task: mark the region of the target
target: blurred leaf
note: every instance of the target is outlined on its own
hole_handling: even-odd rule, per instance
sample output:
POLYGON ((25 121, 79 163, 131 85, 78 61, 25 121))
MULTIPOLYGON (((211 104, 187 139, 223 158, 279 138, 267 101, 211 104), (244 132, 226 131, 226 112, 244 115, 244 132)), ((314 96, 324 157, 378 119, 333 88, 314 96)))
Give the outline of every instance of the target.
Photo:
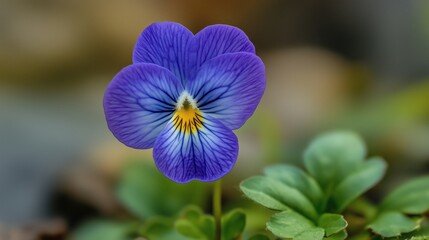
POLYGON ((246 216, 243 210, 239 209, 236 209, 229 212, 222 217, 222 228, 221 226, 222 234, 222 239, 225 240, 230 240, 239 239, 243 232, 246 224, 246 216))
POLYGON ((429 210, 429 176, 425 176, 406 182, 408 183, 403 184, 397 188, 385 198, 380 207, 384 211, 392 210, 395 211, 400 211, 407 214, 421 214, 429 210))
POLYGON ((429 240, 429 236, 414 236, 409 240, 429 240))
POLYGON ((184 236, 189 237, 193 239, 199 239, 203 240, 207 239, 207 236, 197 227, 199 226, 194 225, 194 223, 186 219, 180 219, 176 221, 175 225, 175 229, 184 236))
POLYGON ((314 229, 316 227, 313 222, 309 220, 305 217, 300 214, 293 211, 288 210, 274 215, 271 218, 267 223, 267 229, 277 236, 285 238, 294 238, 300 233, 314 229))
POLYGON ((413 238, 413 237, 417 237, 422 236, 422 237, 427 236, 429 236, 429 219, 425 218, 419 218, 421 219, 417 219, 419 226, 419 228, 411 232, 403 234, 398 238, 401 240, 409 240, 413 238))
POLYGON ((363 162, 359 169, 352 173, 341 182, 336 188, 333 193, 333 197, 337 207, 338 211, 342 211, 345 207, 362 194, 380 181, 384 175, 387 167, 385 161, 378 157, 374 157, 365 162, 363 162))
POLYGON ((301 192, 277 180, 261 176, 255 176, 245 180, 240 184, 240 188, 247 197, 264 206, 270 209, 279 210, 286 210, 291 209, 306 216, 311 219, 317 219, 317 211, 310 201, 301 192))
POLYGON ((264 172, 267 177, 275 179, 283 183, 284 184, 296 189, 305 195, 316 207, 320 206, 323 196, 322 190, 320 188, 317 182, 313 178, 297 167, 285 164, 277 164, 265 168, 264 172))
POLYGON ((326 240, 342 240, 346 239, 348 235, 346 230, 342 230, 342 231, 336 233, 328 237, 323 238, 326 240))
POLYGON ((307 148, 304 155, 304 163, 308 171, 318 182, 322 188, 325 188, 340 181, 350 173, 359 168, 365 157, 366 153, 366 148, 361 138, 352 132, 344 131, 336 131, 323 134, 313 140, 307 148))
POLYGON ((144 223, 143 228, 141 231, 142 236, 143 236, 151 240, 169 240, 173 239, 178 240, 188 240, 188 238, 184 237, 177 232, 174 228, 174 224, 175 220, 172 218, 156 217, 148 220, 144 223))
POLYGON ((368 227, 370 229, 375 233, 384 237, 394 237, 399 236, 403 233, 411 232, 419 227, 418 223, 409 218, 403 214, 399 212, 384 212, 379 215, 368 227))
POLYGON ((180 218, 176 221, 175 226, 176 231, 185 236, 192 239, 201 240, 214 240, 215 236, 215 224, 214 219, 212 216, 204 214, 198 207, 193 206, 189 206, 182 211, 180 218))
POLYGON ((196 181, 186 184, 178 184, 164 177, 154 166, 138 161, 133 161, 126 166, 123 172, 117 188, 117 195, 124 206, 131 212, 142 219, 145 219, 152 216, 172 216, 176 214, 185 206, 189 204, 202 205, 207 195, 204 184, 196 181))
POLYGON ((102 239, 105 240, 131 240, 136 237, 137 227, 137 223, 115 221, 111 220, 104 220, 100 219, 98 220, 92 220, 83 224, 75 231, 73 235, 73 239, 78 240, 98 240, 102 239))
POLYGON ((252 236, 247 240, 269 240, 271 239, 267 236, 262 234, 257 234, 252 236))
MULTIPOLYGON (((202 212, 199 208, 194 206, 190 206, 185 209, 181 214, 181 218, 176 221, 175 225, 175 229, 182 235, 192 239, 201 240, 211 240, 215 238, 215 226, 214 219, 211 215, 207 215, 202 212)), ((239 239, 243 232, 246 224, 246 217, 244 212, 239 209, 235 209, 222 216, 222 240, 228 240, 239 239)))
POLYGON ((342 215, 329 213, 325 213, 319 218, 318 222, 318 226, 323 228, 325 230, 325 234, 326 236, 330 236, 334 234, 339 232, 347 227, 348 224, 342 215))

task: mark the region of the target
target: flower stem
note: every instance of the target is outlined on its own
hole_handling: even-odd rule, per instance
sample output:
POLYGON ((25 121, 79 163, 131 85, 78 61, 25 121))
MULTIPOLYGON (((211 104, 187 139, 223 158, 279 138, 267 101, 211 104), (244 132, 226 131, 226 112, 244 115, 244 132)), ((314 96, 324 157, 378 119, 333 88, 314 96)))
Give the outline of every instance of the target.
POLYGON ((221 179, 220 179, 215 182, 214 181, 213 194, 213 213, 215 220, 215 239, 217 240, 221 240, 221 219, 222 213, 221 200, 222 186, 221 179))

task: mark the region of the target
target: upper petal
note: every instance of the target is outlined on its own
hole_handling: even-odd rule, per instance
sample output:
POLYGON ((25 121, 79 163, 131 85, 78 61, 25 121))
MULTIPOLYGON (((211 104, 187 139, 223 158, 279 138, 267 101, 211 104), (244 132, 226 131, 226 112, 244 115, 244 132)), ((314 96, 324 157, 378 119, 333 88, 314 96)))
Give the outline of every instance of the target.
POLYGON ((218 120, 210 116, 202 115, 202 118, 195 127, 196 131, 183 131, 184 129, 177 126, 173 120, 170 121, 155 142, 153 154, 156 165, 163 174, 172 180, 179 183, 185 183, 192 180, 209 181, 214 181, 222 177, 230 171, 235 164, 238 154, 238 140, 234 133, 226 127, 218 120))
POLYGON ((151 148, 156 138, 171 118, 175 108, 175 103, 180 93, 183 89, 180 83, 172 73, 166 69, 153 64, 141 63, 128 66, 121 70, 113 79, 110 83, 104 95, 104 109, 108 127, 117 139, 126 145, 133 148, 142 149, 151 148))
POLYGON ((189 42, 193 39, 193 34, 185 27, 180 24, 171 22, 158 22, 150 25, 142 32, 138 39, 133 52, 133 63, 153 63, 169 69, 177 78, 184 82, 186 78, 186 72, 185 67, 187 59, 188 47, 189 42))
POLYGON ((188 83, 186 87, 196 101, 199 109, 203 112, 211 115, 222 121, 225 125, 231 129, 236 129, 242 126, 245 122, 254 112, 261 99, 265 89, 266 81, 264 64, 257 55, 241 52, 221 55, 207 62, 202 66, 194 79, 188 83))
POLYGON ((238 28, 228 25, 219 24, 215 25, 212 25, 205 28, 196 34, 189 47, 189 59, 190 63, 188 68, 190 78, 192 78, 202 64, 211 59, 222 54, 238 52, 244 52, 255 53, 255 47, 243 31, 238 28))

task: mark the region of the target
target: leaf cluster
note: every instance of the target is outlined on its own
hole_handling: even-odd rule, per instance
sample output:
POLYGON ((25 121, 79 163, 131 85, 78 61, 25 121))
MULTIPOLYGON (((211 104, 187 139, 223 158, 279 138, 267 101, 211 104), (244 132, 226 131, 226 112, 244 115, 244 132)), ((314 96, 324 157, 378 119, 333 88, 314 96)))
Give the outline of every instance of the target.
MULTIPOLYGON (((338 131, 324 134, 312 141, 304 153, 304 164, 306 171, 294 166, 284 164, 271 166, 266 168, 263 176, 254 176, 242 182, 240 188, 246 196, 262 206, 277 211, 268 221, 266 225, 267 229, 277 236, 283 238, 304 240, 339 239, 346 239, 348 234, 346 230, 348 223, 343 215, 345 211, 352 203, 380 181, 386 172, 386 163, 381 157, 367 157, 367 152, 365 144, 359 136, 351 132, 345 131, 338 131)), ((369 239, 373 236, 388 237, 398 237, 405 233, 413 232, 419 228, 422 218, 422 214, 429 210, 429 176, 412 181, 401 186, 386 197, 380 204, 379 208, 366 215, 365 229, 371 230, 359 235, 367 237, 362 239, 369 239)))

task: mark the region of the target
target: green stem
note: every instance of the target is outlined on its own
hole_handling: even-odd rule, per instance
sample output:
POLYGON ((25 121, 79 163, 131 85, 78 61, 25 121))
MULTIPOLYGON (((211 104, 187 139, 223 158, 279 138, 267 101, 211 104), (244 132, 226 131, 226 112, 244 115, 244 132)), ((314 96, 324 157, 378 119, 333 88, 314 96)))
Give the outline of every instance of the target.
POLYGON ((217 240, 221 240, 221 217, 222 215, 221 200, 222 186, 221 179, 220 179, 215 182, 214 181, 213 196, 213 213, 215 220, 215 239, 217 240))

